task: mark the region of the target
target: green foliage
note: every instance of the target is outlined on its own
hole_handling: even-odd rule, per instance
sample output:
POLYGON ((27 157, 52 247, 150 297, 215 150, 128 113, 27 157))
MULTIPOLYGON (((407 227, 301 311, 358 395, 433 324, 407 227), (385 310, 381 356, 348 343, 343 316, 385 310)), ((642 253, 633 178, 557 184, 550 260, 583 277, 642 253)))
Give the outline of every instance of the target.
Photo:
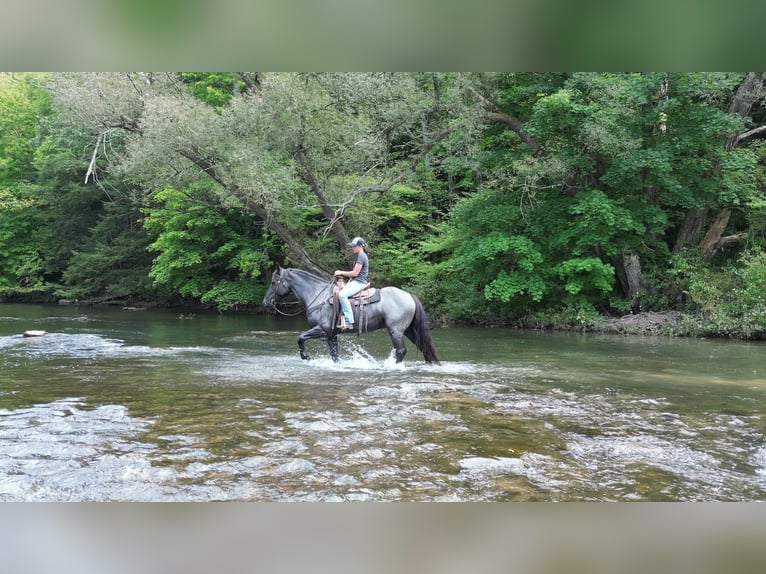
POLYGON ((263 288, 254 286, 254 281, 258 278, 269 261, 263 242, 258 241, 248 224, 248 220, 235 212, 218 209, 196 202, 188 195, 172 189, 165 189, 155 195, 157 206, 145 209, 144 227, 157 238, 148 247, 156 253, 149 274, 156 284, 164 286, 183 296, 214 304, 222 309, 258 303, 263 295, 263 288))
POLYGON ((104 212, 79 250, 74 252, 69 264, 62 274, 62 283, 56 291, 56 295, 67 298, 88 299, 123 299, 142 298, 147 301, 160 295, 153 287, 148 277, 149 266, 151 261, 147 249, 149 238, 145 230, 138 222, 140 214, 136 206, 132 205, 126 197, 104 205, 104 212))
POLYGON ((766 245, 766 199, 755 199, 749 200, 747 216, 750 231, 753 236, 753 241, 758 245, 762 247, 766 245))
POLYGON ((39 119, 50 112, 50 98, 46 92, 35 85, 33 75, 15 75, 0 73, 0 186, 9 185, 15 182, 28 181, 32 175, 31 168, 39 119))
POLYGON ((546 141, 550 149, 559 149, 569 147, 571 143, 571 138, 576 135, 581 128, 583 120, 590 114, 594 112, 595 108, 583 103, 579 94, 571 89, 564 88, 549 95, 542 96, 535 102, 532 114, 524 129, 535 137, 546 141))
POLYGON ((690 267, 688 293, 700 313, 700 323, 698 327, 703 333, 707 333, 745 339, 766 337, 766 253, 759 251, 743 253, 736 264, 731 264, 719 269, 707 267, 690 267))
POLYGON ((563 287, 566 292, 573 295, 593 293, 597 295, 603 295, 611 292, 614 280, 614 268, 610 265, 603 263, 599 258, 592 257, 586 258, 570 259, 561 263, 555 267, 555 272, 564 283, 563 287))
POLYGON ((721 155, 721 167, 722 173, 720 190, 718 196, 718 201, 720 205, 737 206, 751 200, 758 195, 759 178, 758 163, 758 157, 754 150, 744 148, 740 148, 721 155))
MULTIPOLYGON (((423 251, 420 244, 425 230, 433 219, 436 210, 433 199, 433 195, 429 190, 407 185, 395 185, 384 194, 361 198, 346 220, 347 229, 356 234, 363 235, 369 244, 372 261, 371 268, 371 280, 379 285, 406 286, 418 291, 429 271, 427 256, 423 251)), ((351 263, 347 252, 335 262, 342 267, 346 267, 351 263)))
POLYGON ((595 189, 579 193, 574 199, 568 211, 573 217, 560 235, 559 240, 572 247, 572 253, 576 255, 594 253, 594 249, 598 249, 608 256, 619 254, 625 247, 636 243, 636 237, 645 233, 645 227, 633 219, 631 211, 621 206, 620 199, 610 199, 603 191, 595 189))
POLYGON ((227 72, 189 72, 180 74, 183 80, 189 87, 194 97, 212 106, 217 109, 219 109, 229 104, 236 90, 244 89, 244 87, 241 81, 233 73, 227 72))
POLYGON ((39 118, 49 112, 49 100, 47 93, 34 86, 33 76, 0 74, 0 292, 45 291, 43 277, 45 264, 41 255, 42 247, 50 236, 44 225, 40 202, 30 192, 30 183, 33 177, 33 161, 39 118))
POLYGON ((462 272, 477 275, 490 271, 489 281, 484 288, 485 297, 489 300, 508 302, 518 295, 527 295, 534 301, 540 301, 546 288, 536 271, 543 261, 543 257, 534 243, 524 236, 491 235, 467 241, 457 251, 453 262, 462 272))
POLYGON ((484 187, 455 205, 439 237, 425 244, 442 259, 433 281, 462 281, 464 289, 449 290, 443 305, 466 317, 465 305, 475 305, 476 312, 492 303, 504 306, 497 315, 546 315, 572 319, 589 316, 595 308, 625 310, 627 286, 618 281, 618 268, 627 253, 639 257, 644 287, 639 295, 642 306, 674 307, 686 288, 686 279, 680 274, 672 277, 672 256, 675 238, 689 208, 716 210, 723 205, 748 210, 749 220, 734 214, 730 225, 749 224, 752 241, 762 241, 763 230, 759 209, 762 204, 764 181, 760 145, 740 145, 732 151, 724 151, 724 141, 742 127, 742 119, 727 112, 729 103, 743 76, 736 74, 624 74, 578 73, 559 78, 546 89, 526 90, 527 75, 505 75, 492 99, 522 120, 525 133, 535 138, 542 151, 537 157, 513 156, 513 140, 496 125, 487 126, 484 139, 487 161, 478 160, 486 171, 484 187), (539 261, 524 256, 533 251, 539 255, 539 261))
POLYGON ((438 281, 459 283, 464 289, 450 290, 446 304, 448 313, 464 318, 472 312, 467 304, 475 305, 474 314, 481 314, 487 307, 487 302, 518 309, 541 301, 547 290, 546 279, 547 273, 543 255, 534 241, 523 235, 508 233, 513 229, 514 219, 518 220, 521 214, 516 207, 505 204, 503 194, 490 191, 459 201, 452 213, 452 220, 445 228, 446 232, 440 241, 427 244, 427 249, 435 252, 446 250, 452 255, 438 266, 438 281))
POLYGON ((373 282, 406 286, 420 294, 432 312, 450 319, 497 323, 546 320, 584 328, 598 312, 624 312, 630 306, 663 310, 690 301, 710 331, 749 337, 761 333, 759 291, 766 230, 766 153, 761 132, 743 138, 727 151, 731 136, 764 124, 764 101, 755 99, 746 118, 729 112, 745 73, 275 73, 252 75, 226 72, 0 75, 0 289, 52 290, 69 297, 186 298, 227 308, 258 303, 270 261, 310 263, 329 270, 350 264, 342 237, 362 234, 371 245, 373 282), (732 212, 724 233, 730 236, 711 262, 696 256, 696 247, 722 207, 732 212), (627 281, 626 256, 632 261, 640 283, 627 281), (83 182, 92 158, 95 169, 83 182))
POLYGON ((0 189, 0 292, 17 292, 43 289, 42 277, 43 265, 38 250, 36 234, 39 224, 39 218, 35 208, 35 202, 9 190, 0 189))
MULTIPOLYGON (((546 287, 545 282, 541 276, 532 272, 518 271, 510 273, 502 269, 491 282, 484 287, 484 295, 488 301, 500 301, 506 303, 520 296, 528 296, 533 302, 539 302, 545 293, 546 287)), ((519 269, 524 269, 520 266, 524 261, 519 261, 519 269)))
POLYGON ((262 301, 265 294, 265 290, 263 286, 251 281, 235 280, 228 280, 224 279, 219 281, 203 294, 200 300, 204 303, 209 303, 214 304, 217 308, 222 310, 229 309, 235 309, 240 306, 247 305, 254 305, 262 301))

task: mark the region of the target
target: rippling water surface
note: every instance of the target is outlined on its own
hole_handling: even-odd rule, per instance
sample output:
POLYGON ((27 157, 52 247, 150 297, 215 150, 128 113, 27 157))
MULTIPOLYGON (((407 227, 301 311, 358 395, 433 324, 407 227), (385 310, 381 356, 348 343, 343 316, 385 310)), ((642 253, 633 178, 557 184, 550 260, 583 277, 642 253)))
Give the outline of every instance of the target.
POLYGON ((740 342, 529 333, 498 329, 433 329, 433 337, 443 360, 442 366, 426 366, 411 344, 404 366, 394 364, 385 332, 341 341, 342 362, 334 365, 323 342, 309 343, 315 359, 306 363, 298 358, 296 339, 306 320, 248 316, 0 304, 0 501, 207 501, 211 500, 302 501, 496 501, 763 500, 766 496, 766 344, 740 342), (46 330, 44 337, 25 338, 20 335, 28 329, 46 330))

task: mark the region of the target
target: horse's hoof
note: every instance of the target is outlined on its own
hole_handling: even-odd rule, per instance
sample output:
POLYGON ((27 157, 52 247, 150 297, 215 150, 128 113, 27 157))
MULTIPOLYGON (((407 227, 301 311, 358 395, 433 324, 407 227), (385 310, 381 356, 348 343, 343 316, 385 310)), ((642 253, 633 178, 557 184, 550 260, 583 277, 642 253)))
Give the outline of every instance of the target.
POLYGON ((310 360, 310 356, 308 355, 306 355, 302 354, 301 357, 304 360, 310 360))

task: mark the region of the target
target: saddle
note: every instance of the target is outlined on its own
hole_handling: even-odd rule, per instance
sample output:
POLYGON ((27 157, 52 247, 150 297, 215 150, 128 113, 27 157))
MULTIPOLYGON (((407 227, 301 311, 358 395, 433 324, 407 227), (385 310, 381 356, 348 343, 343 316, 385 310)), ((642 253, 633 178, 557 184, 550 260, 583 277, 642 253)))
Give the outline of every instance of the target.
MULTIPOLYGON (((349 297, 349 301, 353 307, 357 307, 361 305, 371 304, 380 301, 380 292, 378 288, 372 287, 368 284, 363 289, 353 296, 349 297)), ((345 284, 338 284, 333 290, 333 295, 329 298, 328 303, 333 304, 337 303, 338 294, 339 292, 345 284)))
MULTIPOLYGON (((362 321, 367 318, 364 315, 364 306, 375 303, 380 301, 380 289, 373 287, 368 283, 364 288, 354 295, 348 298, 353 311, 358 308, 359 321, 358 319, 359 332, 362 333, 362 321)), ((335 314, 337 318, 336 323, 338 327, 342 327, 345 322, 343 318, 343 314, 339 312, 340 308, 338 296, 339 291, 346 285, 342 279, 338 279, 328 302, 334 306, 335 314)))

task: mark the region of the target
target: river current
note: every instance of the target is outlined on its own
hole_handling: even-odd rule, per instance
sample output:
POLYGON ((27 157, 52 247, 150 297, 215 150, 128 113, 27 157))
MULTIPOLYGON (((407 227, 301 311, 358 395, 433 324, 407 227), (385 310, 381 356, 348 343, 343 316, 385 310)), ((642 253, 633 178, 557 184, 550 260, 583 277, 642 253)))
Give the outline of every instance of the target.
POLYGON ((341 363, 334 364, 323 341, 308 343, 313 361, 300 361, 295 340, 306 320, 251 315, 0 304, 0 501, 749 501, 766 499, 766 346, 762 343, 527 332, 503 329, 433 328, 432 333, 443 364, 427 366, 410 342, 404 365, 395 365, 386 333, 341 337, 341 363), (43 337, 22 337, 30 328, 47 331, 43 337))

